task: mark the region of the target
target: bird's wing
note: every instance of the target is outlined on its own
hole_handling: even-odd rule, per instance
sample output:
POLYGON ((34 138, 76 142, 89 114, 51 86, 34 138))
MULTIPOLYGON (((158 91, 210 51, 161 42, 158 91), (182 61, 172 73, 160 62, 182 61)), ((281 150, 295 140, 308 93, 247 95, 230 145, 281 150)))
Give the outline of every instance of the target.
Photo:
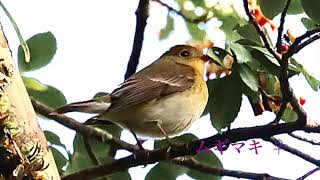
POLYGON ((118 88, 114 90, 111 94, 112 98, 112 102, 110 107, 107 111, 117 111, 145 102, 175 93, 183 91, 189 89, 194 83, 195 77, 195 73, 193 69, 188 66, 175 64, 174 62, 167 62, 165 66, 159 64, 163 62, 158 62, 151 65, 155 67, 151 68, 152 69, 157 69, 156 71, 152 71, 150 68, 144 69, 128 79, 118 88), (162 70, 161 68, 167 68, 162 70))

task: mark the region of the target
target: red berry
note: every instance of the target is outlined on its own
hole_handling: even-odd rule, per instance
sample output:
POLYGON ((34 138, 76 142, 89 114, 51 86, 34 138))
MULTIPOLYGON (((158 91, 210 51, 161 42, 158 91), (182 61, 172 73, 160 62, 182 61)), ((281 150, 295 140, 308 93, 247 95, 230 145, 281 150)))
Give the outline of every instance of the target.
POLYGON ((283 52, 287 52, 289 50, 289 46, 286 44, 282 43, 280 47, 281 51, 283 52))
POLYGON ((303 105, 305 104, 306 100, 302 97, 300 97, 299 100, 300 105, 304 106, 303 105))

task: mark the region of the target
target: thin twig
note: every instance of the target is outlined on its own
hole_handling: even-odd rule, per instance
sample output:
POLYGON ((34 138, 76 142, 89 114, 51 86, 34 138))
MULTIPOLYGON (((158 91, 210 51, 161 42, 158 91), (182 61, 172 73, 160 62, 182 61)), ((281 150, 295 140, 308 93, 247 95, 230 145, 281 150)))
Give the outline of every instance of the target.
POLYGON ((173 8, 167 4, 159 0, 151 0, 158 3, 163 6, 167 8, 169 12, 170 11, 173 12, 180 16, 186 21, 190 23, 197 24, 201 22, 207 22, 212 18, 207 18, 207 14, 205 14, 197 18, 193 19, 190 18, 185 15, 179 11, 173 8))
POLYGON ((305 160, 309 162, 318 166, 320 166, 320 160, 318 160, 303 152, 298 150, 299 149, 296 149, 285 144, 273 137, 270 138, 266 140, 270 142, 271 142, 271 143, 280 148, 305 160))
POLYGON ((320 32, 320 27, 313 29, 306 32, 302 35, 296 38, 292 45, 289 48, 286 54, 283 55, 287 58, 292 57, 292 55, 296 53, 296 49, 299 47, 300 43, 306 39, 311 37, 311 36, 320 32))
POLYGON ((316 34, 302 43, 298 46, 296 48, 294 51, 294 54, 298 53, 301 49, 302 49, 316 40, 320 39, 320 33, 318 33, 316 34))
POLYGON ((307 177, 311 175, 317 171, 320 171, 320 167, 318 167, 310 171, 304 175, 298 178, 297 180, 303 180, 307 178, 307 177))
POLYGON ((277 114, 276 112, 276 117, 272 123, 279 123, 279 122, 283 115, 286 109, 288 101, 285 101, 283 100, 280 106, 280 108, 278 112, 277 114))
POLYGON ((278 29, 277 44, 276 42, 277 52, 280 53, 281 51, 281 42, 283 30, 284 25, 285 21, 285 18, 289 7, 291 3, 291 0, 287 0, 284 8, 281 14, 280 23, 280 25, 278 29))
POLYGON ((133 44, 132 50, 125 75, 125 79, 129 78, 131 75, 135 73, 138 65, 144 37, 144 34, 145 28, 147 24, 147 19, 149 16, 149 0, 140 0, 136 12, 136 26, 133 44))
POLYGON ((320 145, 320 141, 312 140, 313 139, 308 139, 304 137, 299 136, 292 133, 289 133, 288 135, 296 139, 309 143, 313 145, 320 145))
POLYGON ((172 159, 171 162, 178 165, 187 167, 193 169, 198 170, 198 171, 214 175, 223 176, 228 176, 238 178, 243 178, 259 180, 271 179, 274 180, 289 180, 283 178, 275 177, 265 173, 256 173, 240 171, 231 170, 218 168, 212 167, 206 164, 202 163, 198 161, 193 158, 187 158, 189 159, 182 160, 176 159, 172 159))

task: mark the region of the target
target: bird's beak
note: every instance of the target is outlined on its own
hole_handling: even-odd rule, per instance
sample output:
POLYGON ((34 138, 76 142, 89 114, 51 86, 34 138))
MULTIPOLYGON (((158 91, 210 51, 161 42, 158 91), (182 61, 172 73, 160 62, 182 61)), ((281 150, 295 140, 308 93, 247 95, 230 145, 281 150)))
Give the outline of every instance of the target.
POLYGON ((204 56, 201 56, 201 59, 206 62, 208 61, 212 61, 214 60, 210 57, 206 55, 202 55, 204 56))

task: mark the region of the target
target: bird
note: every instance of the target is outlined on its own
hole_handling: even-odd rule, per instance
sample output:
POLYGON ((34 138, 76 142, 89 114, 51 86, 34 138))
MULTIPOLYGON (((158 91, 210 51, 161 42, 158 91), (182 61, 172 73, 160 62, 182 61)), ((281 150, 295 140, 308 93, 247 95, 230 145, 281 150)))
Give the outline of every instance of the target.
POLYGON ((73 103, 60 107, 56 111, 57 113, 78 112, 99 114, 94 118, 111 121, 123 128, 130 130, 138 141, 136 134, 153 138, 168 138, 177 135, 189 128, 193 122, 200 118, 206 106, 208 99, 208 91, 204 76, 206 63, 212 59, 208 56, 203 54, 200 50, 188 45, 175 45, 162 55, 155 61, 141 70, 132 75, 121 84, 112 92, 103 96, 91 100, 73 103))

